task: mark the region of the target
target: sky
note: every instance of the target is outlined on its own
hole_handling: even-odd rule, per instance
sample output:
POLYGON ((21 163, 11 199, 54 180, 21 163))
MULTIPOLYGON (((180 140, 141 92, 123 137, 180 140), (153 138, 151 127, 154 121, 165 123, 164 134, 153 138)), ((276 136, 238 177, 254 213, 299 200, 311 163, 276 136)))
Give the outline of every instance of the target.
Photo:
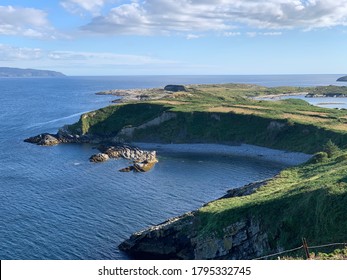
POLYGON ((0 0, 0 67, 34 68, 60 71, 69 75, 222 75, 285 74, 347 74, 347 0, 270 0, 266 1, 246 0, 136 0, 129 1, 113 0, 53 0, 45 1, 15 0, 7 1, 0 0))

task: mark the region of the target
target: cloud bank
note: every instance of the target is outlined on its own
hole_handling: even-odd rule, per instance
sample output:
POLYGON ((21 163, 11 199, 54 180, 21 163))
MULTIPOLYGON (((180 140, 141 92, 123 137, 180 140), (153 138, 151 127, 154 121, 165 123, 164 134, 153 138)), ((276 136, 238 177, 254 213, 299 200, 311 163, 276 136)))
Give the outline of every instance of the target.
POLYGON ((82 13, 85 11, 90 13, 94 15, 99 15, 100 11, 107 1, 108 0, 66 0, 60 2, 61 6, 71 13, 82 13))
POLYGON ((100 67, 102 68, 124 66, 129 67, 133 67, 151 65, 161 65, 174 64, 174 61, 164 60, 149 56, 142 55, 122 54, 103 52, 89 52, 67 51, 50 51, 37 48, 23 48, 2 44, 0 44, 0 62, 5 63, 9 66, 15 67, 19 65, 27 65, 33 68, 37 67, 44 68, 57 68, 61 69, 66 68, 81 67, 85 67, 88 65, 91 67, 100 67))
POLYGON ((46 37, 50 28, 50 25, 47 19, 47 15, 44 11, 37 9, 31 8, 27 8, 8 6, 0 6, 0 35, 18 35, 28 37, 34 37, 39 38, 46 37))
MULTIPOLYGON (((90 23, 82 27, 83 30, 97 33, 112 34, 125 34, 142 35, 202 32, 232 32, 236 29, 246 27, 269 30, 292 29, 301 29, 305 30, 338 26, 345 26, 347 22, 347 0, 294 0, 271 0, 267 1, 245 0, 172 0, 151 0, 143 1, 139 0, 113 7, 107 14, 95 17, 90 23)), ((100 2, 94 1, 74 0, 74 2, 100 2)))

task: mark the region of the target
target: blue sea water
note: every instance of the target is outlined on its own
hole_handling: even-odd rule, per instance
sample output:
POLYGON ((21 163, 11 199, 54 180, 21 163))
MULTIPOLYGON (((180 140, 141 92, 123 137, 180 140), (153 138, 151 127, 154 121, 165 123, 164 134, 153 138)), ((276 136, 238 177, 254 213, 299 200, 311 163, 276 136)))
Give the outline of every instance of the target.
POLYGON ((220 197, 228 189, 273 176, 283 168, 285 164, 240 156, 223 156, 210 154, 159 152, 159 162, 151 172, 141 174, 117 172, 128 163, 123 160, 113 160, 100 164, 88 163, 88 157, 95 152, 91 145, 61 145, 53 147, 42 147, 22 142, 25 138, 44 132, 55 133, 60 126, 77 121, 80 115, 84 112, 106 106, 115 97, 107 96, 96 96, 95 92, 111 89, 143 88, 164 86, 168 84, 217 83, 254 83, 269 86, 291 85, 304 86, 336 84, 334 80, 341 75, 297 75, 279 76, 154 76, 31 78, 0 78, 0 259, 125 259, 129 258, 117 249, 117 245, 132 233, 169 218, 197 208, 208 201, 220 197))

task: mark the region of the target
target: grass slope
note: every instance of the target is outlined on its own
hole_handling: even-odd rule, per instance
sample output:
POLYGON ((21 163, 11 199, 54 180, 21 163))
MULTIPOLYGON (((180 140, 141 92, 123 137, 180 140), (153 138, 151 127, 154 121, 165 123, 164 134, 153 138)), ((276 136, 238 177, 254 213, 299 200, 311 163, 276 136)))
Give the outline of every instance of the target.
POLYGON ((336 242, 346 242, 347 238, 347 156, 340 152, 331 158, 318 163, 309 163, 284 170, 266 185, 260 188, 253 194, 249 196, 223 199, 212 202, 199 210, 202 222, 201 234, 213 231, 219 232, 223 228, 245 216, 252 217, 260 220, 263 230, 267 232, 274 251, 277 248, 291 249, 301 245, 301 238, 305 237, 311 245, 318 245, 336 242))
POLYGON ((109 137, 115 136, 125 127, 136 127, 159 116, 165 111, 177 113, 177 118, 172 119, 158 126, 136 130, 132 140, 143 141, 178 142, 246 143, 275 148, 312 153, 319 151, 329 138, 342 148, 347 142, 347 111, 321 108, 313 106, 302 100, 290 99, 279 101, 267 101, 250 99, 245 96, 257 96, 274 92, 278 94, 292 92, 304 91, 308 89, 283 87, 279 88, 268 88, 251 85, 198 85, 187 87, 189 92, 179 92, 170 95, 165 99, 131 103, 111 106, 92 112, 83 115, 78 123, 70 126, 69 130, 74 134, 85 134, 109 137))

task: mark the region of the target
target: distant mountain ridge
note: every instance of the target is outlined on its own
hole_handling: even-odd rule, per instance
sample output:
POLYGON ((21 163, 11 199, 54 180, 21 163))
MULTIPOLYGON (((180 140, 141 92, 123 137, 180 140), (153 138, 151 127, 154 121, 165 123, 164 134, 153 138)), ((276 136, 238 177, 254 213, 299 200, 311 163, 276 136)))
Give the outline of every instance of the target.
POLYGON ((46 70, 29 69, 25 69, 6 67, 0 67, 0 77, 62 77, 66 76, 63 73, 54 71, 46 70))

